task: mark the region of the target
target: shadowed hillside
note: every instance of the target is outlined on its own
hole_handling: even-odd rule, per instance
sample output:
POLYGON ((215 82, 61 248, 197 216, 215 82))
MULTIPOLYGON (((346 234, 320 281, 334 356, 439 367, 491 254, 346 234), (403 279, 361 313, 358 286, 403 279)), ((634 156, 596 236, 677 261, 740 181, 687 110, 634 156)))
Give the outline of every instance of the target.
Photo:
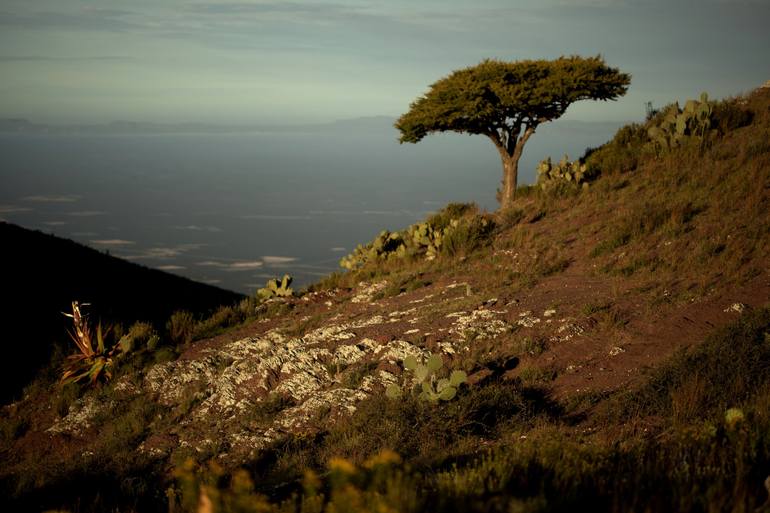
POLYGON ((239 294, 131 263, 108 255, 74 242, 7 223, 0 223, 0 267, 2 274, 2 342, 6 352, 0 375, 0 396, 4 402, 15 396, 40 367, 49 361, 55 344, 71 345, 65 330, 72 324, 60 313, 70 311, 72 300, 93 304, 92 315, 110 323, 120 322, 129 324, 137 320, 147 321, 162 327, 175 310, 187 310, 196 314, 207 314, 219 305, 232 304, 243 297, 239 294))

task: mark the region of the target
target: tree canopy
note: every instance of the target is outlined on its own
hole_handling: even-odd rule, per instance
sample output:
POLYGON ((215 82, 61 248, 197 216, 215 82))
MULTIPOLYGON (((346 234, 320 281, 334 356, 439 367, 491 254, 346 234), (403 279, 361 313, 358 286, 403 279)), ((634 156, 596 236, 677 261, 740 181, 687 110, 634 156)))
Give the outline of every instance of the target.
POLYGON ((503 160, 503 177, 502 206, 506 206, 513 198, 516 186, 517 164, 525 143, 539 124, 559 118, 573 102, 584 100, 613 100, 625 93, 630 82, 630 76, 606 65, 600 56, 587 58, 571 56, 550 60, 528 60, 509 62, 488 59, 474 66, 458 70, 432 84, 427 93, 411 104, 410 110, 398 119, 394 126, 400 131, 400 142, 417 143, 430 133, 450 131, 484 135, 490 138, 497 148, 503 160))

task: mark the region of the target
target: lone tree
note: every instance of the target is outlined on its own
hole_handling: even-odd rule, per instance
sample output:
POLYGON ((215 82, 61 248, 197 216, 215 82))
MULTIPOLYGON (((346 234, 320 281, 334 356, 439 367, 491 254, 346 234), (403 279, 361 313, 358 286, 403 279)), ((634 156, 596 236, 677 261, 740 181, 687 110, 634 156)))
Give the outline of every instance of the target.
POLYGON ((490 138, 501 156, 503 168, 502 188, 499 198, 503 209, 511 205, 516 191, 518 163, 525 145, 540 123, 559 118, 573 102, 586 99, 599 100, 613 100, 626 93, 631 76, 606 65, 600 56, 588 58, 572 56, 551 60, 529 60, 513 62, 485 60, 477 65, 456 71, 434 83, 426 94, 411 104, 410 110, 398 119, 394 126, 400 131, 400 142, 417 143, 430 133, 450 131, 484 135, 490 138))

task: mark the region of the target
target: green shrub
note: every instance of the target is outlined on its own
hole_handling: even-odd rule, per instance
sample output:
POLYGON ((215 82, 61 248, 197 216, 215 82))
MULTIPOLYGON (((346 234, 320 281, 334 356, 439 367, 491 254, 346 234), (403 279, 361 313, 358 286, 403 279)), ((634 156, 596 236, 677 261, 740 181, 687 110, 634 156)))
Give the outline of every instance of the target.
POLYGON ((430 216, 425 222, 439 231, 449 227, 452 221, 477 212, 478 208, 475 204, 469 203, 449 203, 438 212, 430 216))
POLYGON ((718 102, 714 105, 713 120, 714 127, 723 135, 737 129, 751 124, 754 117, 754 112, 738 104, 736 100, 732 99, 718 102))
MULTIPOLYGON (((430 354, 424 363, 420 363, 414 356, 407 356, 403 362, 404 370, 413 373, 414 390, 419 398, 430 402, 447 401, 454 399, 460 385, 466 382, 467 377, 465 372, 458 370, 452 371, 448 378, 439 378, 438 374, 443 366, 443 361, 440 355, 430 354)), ((402 385, 392 384, 386 388, 386 395, 392 399, 400 399, 403 395, 402 385)))
POLYGON ((595 176, 595 172, 589 172, 588 167, 584 162, 578 161, 570 162, 566 154, 562 160, 555 164, 552 163, 550 157, 540 162, 537 168, 537 183, 542 191, 552 191, 566 188, 571 189, 584 188, 588 188, 590 182, 595 176))
POLYGON ((280 279, 271 279, 266 282, 266 287, 257 290, 257 295, 260 299, 265 300, 278 297, 291 297, 294 293, 290 286, 293 280, 292 276, 286 274, 280 279))
POLYGON ((159 341, 159 337, 152 325, 145 322, 135 322, 129 329, 127 333, 120 338, 118 343, 124 352, 129 352, 140 347, 153 350, 157 347, 159 341))
POLYGON ((598 148, 587 150, 581 159, 586 165, 588 172, 594 175, 612 172, 627 172, 635 170, 638 166, 641 158, 644 154, 643 147, 649 140, 645 126, 634 123, 620 128, 611 141, 598 148))
POLYGON ((449 228, 443 239, 441 249, 441 253, 448 256, 453 257, 461 255, 467 255, 480 248, 485 246, 491 242, 491 236, 495 228, 495 223, 491 216, 482 214, 460 219, 455 226, 449 228))
POLYGON ((204 338, 212 337, 224 331, 228 328, 239 325, 246 321, 249 317, 254 316, 254 300, 246 299, 236 306, 221 306, 210 316, 196 323, 191 336, 192 341, 204 338))
POLYGON ((64 384, 87 381, 92 385, 102 382, 109 381, 112 377, 116 359, 126 351, 118 344, 108 344, 106 338, 110 332, 110 328, 103 329, 102 324, 98 322, 95 332, 88 321, 87 314, 82 311, 81 305, 76 301, 72 301, 72 314, 63 314, 73 319, 73 328, 69 335, 79 351, 68 356, 64 364, 60 381, 64 384))
MULTIPOLYGON (((474 205, 452 203, 423 222, 412 225, 404 230, 396 232, 382 231, 373 241, 366 245, 358 245, 353 252, 340 260, 340 266, 351 271, 362 269, 371 264, 378 266, 384 262, 400 259, 413 259, 423 255, 427 260, 432 260, 441 252, 445 245, 445 241, 454 234, 455 238, 454 242, 458 242, 457 237, 469 236, 468 229, 474 223, 467 221, 481 216, 471 214, 477 210, 474 205), (459 226, 462 233, 456 233, 459 226)), ((484 227, 492 219, 485 215, 484 227)), ((449 254, 454 254, 451 249, 449 254)))
POLYGON ((178 310, 173 313, 167 322, 166 327, 170 340, 176 345, 180 345, 188 343, 192 340, 196 325, 196 320, 191 312, 178 310))

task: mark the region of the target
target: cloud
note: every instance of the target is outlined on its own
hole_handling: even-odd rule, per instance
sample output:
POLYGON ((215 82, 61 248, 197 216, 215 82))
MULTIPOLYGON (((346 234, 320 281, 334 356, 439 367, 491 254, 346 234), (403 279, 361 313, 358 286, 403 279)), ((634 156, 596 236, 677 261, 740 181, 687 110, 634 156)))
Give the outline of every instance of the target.
POLYGON ((41 223, 48 226, 60 226, 68 224, 66 223, 68 222, 60 221, 49 221, 41 223))
POLYGON ((237 261, 227 262, 209 260, 205 261, 197 262, 196 265, 206 267, 212 267, 230 272, 249 271, 262 268, 264 266, 264 262, 260 260, 252 261, 237 261))
POLYGON ((262 261, 241 261, 225 262, 208 260, 196 263, 196 265, 206 267, 212 267, 230 272, 231 271, 250 271, 262 268, 264 264, 262 261))
POLYGON ((206 261, 197 262, 196 265, 206 267, 225 267, 227 264, 220 262, 208 260, 206 261))
POLYGON ((182 270, 186 269, 186 267, 178 265, 173 265, 169 264, 171 265, 164 265, 156 266, 156 269, 164 271, 169 271, 182 270))
POLYGON ((27 207, 19 207, 12 205, 0 205, 0 214, 14 213, 19 212, 26 212, 34 210, 27 207))
POLYGON ((278 215, 258 214, 253 215, 249 215, 241 216, 242 219, 247 220, 310 220, 313 218, 308 215, 278 215))
POLYGON ((75 217, 90 217, 101 216, 106 215, 106 212, 102 211, 74 211, 76 212, 71 212, 67 214, 67 215, 75 217))
POLYGON ((6 55, 0 57, 0 62, 82 62, 115 61, 127 61, 134 59, 128 56, 107 55, 85 56, 56 56, 34 55, 6 55))
POLYGON ((271 14, 280 13, 299 14, 297 13, 328 16, 333 13, 352 12, 351 8, 340 4, 281 1, 263 1, 261 2, 230 2, 200 3, 190 7, 188 11, 196 13, 215 15, 271 14))
POLYGON ((185 253, 199 249, 206 246, 206 244, 199 244, 190 243, 167 247, 154 247, 142 250, 140 252, 128 255, 122 257, 131 260, 156 259, 169 259, 177 257, 185 253))
POLYGON ((251 271, 265 267, 278 266, 283 265, 297 261, 298 259, 294 257, 278 256, 264 256, 257 260, 236 260, 232 261, 210 260, 199 261, 195 265, 203 267, 210 267, 229 272, 247 271, 251 271))
POLYGON ((142 24, 128 19, 134 15, 128 11, 120 11, 112 9, 74 9, 70 12, 54 11, 40 11, 23 13, 4 11, 0 11, 0 26, 15 28, 42 29, 60 29, 82 31, 128 31, 142 28, 142 24))
POLYGON ((413 212, 405 210, 395 210, 391 211, 385 210, 366 210, 362 212, 365 215, 390 216, 407 216, 414 217, 415 214, 413 212))
POLYGON ((222 229, 214 226, 206 226, 190 225, 185 226, 173 226, 174 229, 182 230, 195 231, 204 231, 213 233, 222 231, 222 229))
POLYGON ((134 245, 136 242, 122 239, 97 239, 95 240, 90 240, 89 242, 94 245, 103 246, 118 247, 134 245))
POLYGON ((226 267, 226 270, 231 271, 250 271, 256 269, 262 268, 264 264, 262 261, 240 261, 231 263, 226 267))
POLYGON ((75 202, 81 199, 83 197, 76 195, 35 195, 31 196, 28 196, 21 198, 24 201, 47 203, 70 203, 75 202))
POLYGON ((278 265, 290 263, 297 261, 298 259, 293 257, 279 256, 263 256, 262 259, 266 265, 270 266, 273 265, 278 265))

